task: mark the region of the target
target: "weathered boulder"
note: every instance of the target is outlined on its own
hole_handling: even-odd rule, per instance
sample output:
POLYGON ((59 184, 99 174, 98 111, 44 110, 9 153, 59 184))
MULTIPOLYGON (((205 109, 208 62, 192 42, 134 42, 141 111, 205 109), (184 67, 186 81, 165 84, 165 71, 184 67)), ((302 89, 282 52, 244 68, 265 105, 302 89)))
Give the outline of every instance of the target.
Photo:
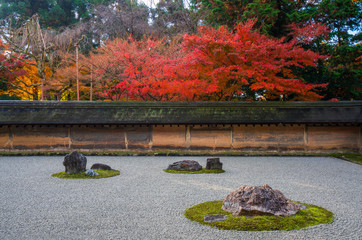
POLYGON ((202 169, 202 167, 197 161, 191 160, 185 160, 181 161, 175 162, 174 163, 169 165, 167 169, 170 170, 188 171, 198 171, 202 169))
POLYGON ((100 175, 98 173, 91 169, 88 170, 84 173, 89 176, 95 176, 100 175))
POLYGON ((228 195, 223 202, 222 209, 231 213, 235 216, 240 216, 246 213, 249 213, 258 215, 265 214, 269 214, 277 216, 290 216, 295 214, 301 209, 290 200, 285 197, 279 190, 274 190, 267 184, 263 186, 242 186, 233 192, 228 195))
POLYGON ((105 164, 100 163, 96 163, 92 165, 91 168, 91 169, 95 169, 108 170, 113 170, 111 167, 105 164))
POLYGON ((223 170, 222 169, 222 165, 224 165, 220 162, 220 158, 208 158, 207 161, 206 165, 206 169, 210 170, 215 169, 223 170))
POLYGON ((76 151, 74 151, 69 154, 66 155, 64 159, 63 164, 65 167, 65 172, 69 174, 80 173, 86 171, 86 167, 87 161, 86 157, 84 155, 80 154, 76 151))

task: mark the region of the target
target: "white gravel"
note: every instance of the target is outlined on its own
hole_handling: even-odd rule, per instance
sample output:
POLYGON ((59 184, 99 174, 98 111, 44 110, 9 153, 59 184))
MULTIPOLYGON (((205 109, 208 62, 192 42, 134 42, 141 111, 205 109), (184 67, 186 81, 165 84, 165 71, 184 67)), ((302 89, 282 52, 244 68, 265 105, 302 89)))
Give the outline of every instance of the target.
POLYGON ((226 172, 222 174, 198 174, 194 175, 170 174, 161 171, 169 164, 179 160, 188 159, 197 160, 201 165, 206 166, 206 157, 90 157, 87 164, 88 168, 94 163, 98 162, 107 164, 122 172, 119 176, 102 179, 60 179, 51 177, 52 173, 64 171, 62 163, 64 157, 0 157, 0 239, 27 239, 191 239, 318 239, 362 239, 362 166, 329 157, 221 157, 226 172), (231 191, 244 184, 251 185, 261 185, 268 184, 273 188, 281 190, 288 198, 321 206, 335 213, 336 219, 332 224, 321 225, 301 230, 288 231, 245 232, 220 230, 192 222, 183 216, 185 209, 199 203, 212 200, 221 200, 231 191))

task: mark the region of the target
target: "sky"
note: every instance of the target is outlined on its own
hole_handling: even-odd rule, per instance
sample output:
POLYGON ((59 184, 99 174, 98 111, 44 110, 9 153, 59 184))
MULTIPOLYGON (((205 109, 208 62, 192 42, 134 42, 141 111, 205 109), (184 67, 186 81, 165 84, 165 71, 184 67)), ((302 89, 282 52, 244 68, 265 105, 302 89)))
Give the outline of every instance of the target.
MULTIPOLYGON (((155 7, 155 5, 161 0, 137 0, 144 3, 149 7, 155 7)), ((183 0, 185 5, 185 6, 189 6, 189 4, 190 0, 183 0)))
POLYGON ((149 7, 153 7, 160 1, 158 0, 141 0, 139 1, 144 3, 149 7))

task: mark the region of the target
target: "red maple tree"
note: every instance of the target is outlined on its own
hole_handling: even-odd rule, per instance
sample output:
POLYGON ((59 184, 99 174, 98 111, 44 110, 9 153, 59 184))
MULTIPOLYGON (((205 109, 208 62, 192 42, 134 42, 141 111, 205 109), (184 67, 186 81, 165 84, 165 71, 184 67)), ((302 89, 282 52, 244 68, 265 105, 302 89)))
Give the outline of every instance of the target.
MULTIPOLYGON (((109 100, 154 100, 159 101, 182 100, 190 101, 197 100, 232 100, 236 99, 255 100, 261 96, 265 99, 272 100, 281 98, 291 100, 317 100, 323 97, 316 92, 317 88, 326 86, 319 84, 307 84, 293 72, 295 68, 302 68, 306 66, 315 66, 316 60, 326 58, 312 51, 303 49, 299 44, 302 31, 301 29, 298 36, 291 40, 271 38, 253 30, 253 20, 244 24, 239 23, 232 32, 225 27, 216 29, 205 27, 200 28, 198 34, 184 35, 182 44, 178 43, 180 39, 176 41, 163 39, 147 38, 138 41, 132 38, 115 40, 108 43, 95 54, 91 56, 90 62, 95 66, 95 76, 98 81, 98 93, 101 98, 109 100)), ((314 37, 308 34, 308 38, 314 37)))
POLYGON ((253 30, 254 21, 248 21, 246 24, 239 23, 232 32, 225 27, 216 29, 205 27, 199 28, 199 34, 189 35, 185 35, 183 46, 188 53, 187 57, 189 62, 188 69, 192 69, 200 73, 199 77, 204 81, 217 86, 215 93, 216 100, 229 100, 240 97, 246 99, 255 100, 257 96, 263 95, 268 99, 275 99, 281 96, 286 97, 290 100, 317 100, 323 98, 314 91, 317 87, 325 87, 325 85, 311 84, 307 84, 293 73, 293 68, 297 67, 302 68, 306 66, 315 66, 316 60, 326 58, 309 50, 305 50, 299 45, 296 39, 287 42, 285 38, 279 39, 272 38, 253 30))
POLYGON ((199 100, 200 97, 208 93, 210 86, 201 79, 195 76, 195 72, 189 71, 185 68, 185 54, 181 51, 179 44, 173 44, 163 39, 157 39, 149 38, 138 41, 131 37, 127 39, 109 42, 104 48, 109 49, 105 53, 106 56, 94 55, 95 59, 101 57, 103 60, 99 63, 96 72, 97 79, 107 79, 108 83, 117 83, 115 84, 107 84, 108 87, 100 89, 99 95, 105 99, 111 100, 119 100, 120 98, 132 100, 155 100, 159 101, 180 100, 199 100), (121 97, 117 94, 117 99, 114 99, 115 92, 120 93, 121 97))

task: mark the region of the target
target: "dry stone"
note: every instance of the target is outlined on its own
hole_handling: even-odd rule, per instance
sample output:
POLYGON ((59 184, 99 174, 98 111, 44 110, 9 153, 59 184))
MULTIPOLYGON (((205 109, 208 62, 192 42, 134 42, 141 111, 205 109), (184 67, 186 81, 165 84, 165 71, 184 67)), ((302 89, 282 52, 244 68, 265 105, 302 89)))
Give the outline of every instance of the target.
POLYGON ((86 171, 85 174, 89 176, 95 176, 100 175, 92 169, 90 169, 86 171))
POLYGON ((100 163, 96 163, 92 165, 91 168, 91 169, 95 169, 108 170, 113 170, 111 167, 105 164, 100 163))
POLYGON ((218 222, 227 220, 227 215, 205 215, 204 218, 204 222, 210 222, 208 223, 214 222, 218 222))
POLYGON ((169 165, 167 169, 170 170, 188 171, 198 171, 202 169, 202 167, 197 161, 191 160, 185 160, 181 161, 175 162, 174 163, 169 165))
POLYGON ((222 165, 224 165, 220 162, 220 158, 208 158, 207 161, 206 165, 206 169, 210 170, 215 169, 222 170, 222 165))
POLYGON ((265 214, 269 214, 277 216, 291 216, 297 213, 301 209, 290 200, 285 197, 279 190, 274 190, 267 184, 263 186, 242 186, 233 192, 228 195, 223 202, 222 209, 231 213, 235 216, 240 216, 246 213, 249 213, 258 215, 265 214))
POLYGON ((80 173, 86 171, 86 168, 87 160, 85 156, 81 154, 76 151, 74 151, 69 154, 66 155, 64 159, 63 164, 65 167, 65 172, 69 174, 80 173))

